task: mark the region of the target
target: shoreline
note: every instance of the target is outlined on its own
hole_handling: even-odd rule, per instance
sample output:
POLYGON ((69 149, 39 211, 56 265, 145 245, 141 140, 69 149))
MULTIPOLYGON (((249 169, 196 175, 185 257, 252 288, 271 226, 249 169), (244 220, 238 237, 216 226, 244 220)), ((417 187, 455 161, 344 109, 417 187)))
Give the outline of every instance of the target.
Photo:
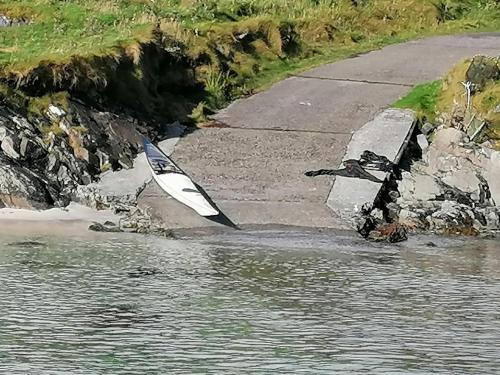
POLYGON ((4 208, 0 209, 0 234, 69 234, 80 234, 83 230, 88 231, 89 225, 95 222, 104 222, 109 221, 117 223, 121 217, 108 210, 96 210, 76 203, 72 203, 65 208, 52 208, 47 210, 39 211, 20 209, 4 208))

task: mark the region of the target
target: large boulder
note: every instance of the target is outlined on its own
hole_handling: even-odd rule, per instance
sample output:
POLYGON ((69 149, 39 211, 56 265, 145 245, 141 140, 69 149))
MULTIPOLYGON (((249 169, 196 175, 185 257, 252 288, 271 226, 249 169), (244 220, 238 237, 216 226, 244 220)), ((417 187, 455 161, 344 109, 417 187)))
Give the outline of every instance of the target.
POLYGON ((407 172, 403 172, 402 179, 398 184, 398 188, 401 196, 398 200, 403 201, 425 201, 434 199, 442 194, 441 187, 433 176, 424 174, 417 173, 411 174, 407 172))

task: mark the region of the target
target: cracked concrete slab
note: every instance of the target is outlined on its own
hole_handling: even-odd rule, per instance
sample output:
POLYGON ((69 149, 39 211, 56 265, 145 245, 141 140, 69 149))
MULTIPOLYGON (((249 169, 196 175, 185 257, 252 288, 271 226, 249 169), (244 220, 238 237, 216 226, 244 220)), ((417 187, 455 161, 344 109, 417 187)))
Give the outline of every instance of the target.
MULTIPOLYGON (((416 117, 414 111, 397 109, 389 109, 376 116, 374 120, 370 121, 354 134, 343 160, 354 159, 359 159, 363 152, 367 150, 386 157, 394 163, 398 163, 412 133, 415 125, 416 117)), ((331 208, 335 215, 348 221, 353 218, 356 213, 360 211, 363 205, 373 203, 382 187, 382 183, 361 179, 337 176, 328 198, 327 204, 331 208)), ((381 171, 368 171, 374 176, 383 181, 389 173, 381 171)))

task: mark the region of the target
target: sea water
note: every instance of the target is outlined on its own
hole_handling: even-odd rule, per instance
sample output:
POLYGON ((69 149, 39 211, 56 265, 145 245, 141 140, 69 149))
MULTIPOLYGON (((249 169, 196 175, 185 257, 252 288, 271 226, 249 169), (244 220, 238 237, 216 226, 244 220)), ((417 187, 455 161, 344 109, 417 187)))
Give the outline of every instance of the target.
POLYGON ((101 234, 74 236, 0 236, 0 374, 361 374, 489 374, 500 373, 500 241, 418 237, 399 245, 370 244, 349 234, 313 233, 302 231, 249 231, 173 240, 139 235, 101 234))

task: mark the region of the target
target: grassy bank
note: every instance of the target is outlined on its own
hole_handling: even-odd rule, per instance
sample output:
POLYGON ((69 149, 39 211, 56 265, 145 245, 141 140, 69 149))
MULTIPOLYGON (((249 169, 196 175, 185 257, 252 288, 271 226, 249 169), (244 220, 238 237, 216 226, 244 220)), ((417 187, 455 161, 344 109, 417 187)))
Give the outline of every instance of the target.
MULTIPOLYGON (((70 0, 64 1, 42 0, 0 0, 0 14, 25 24, 0 28, 0 82, 4 87, 0 92, 14 89, 20 101, 28 101, 34 109, 38 106, 32 98, 45 97, 65 91, 105 105, 112 104, 150 115, 169 118, 186 117, 192 112, 202 118, 206 108, 217 108, 235 97, 248 94, 292 72, 399 41, 426 35, 464 31, 500 29, 500 7, 495 0, 273 0, 100 0, 70 0)), ((11 92, 3 98, 16 96, 11 92)))

